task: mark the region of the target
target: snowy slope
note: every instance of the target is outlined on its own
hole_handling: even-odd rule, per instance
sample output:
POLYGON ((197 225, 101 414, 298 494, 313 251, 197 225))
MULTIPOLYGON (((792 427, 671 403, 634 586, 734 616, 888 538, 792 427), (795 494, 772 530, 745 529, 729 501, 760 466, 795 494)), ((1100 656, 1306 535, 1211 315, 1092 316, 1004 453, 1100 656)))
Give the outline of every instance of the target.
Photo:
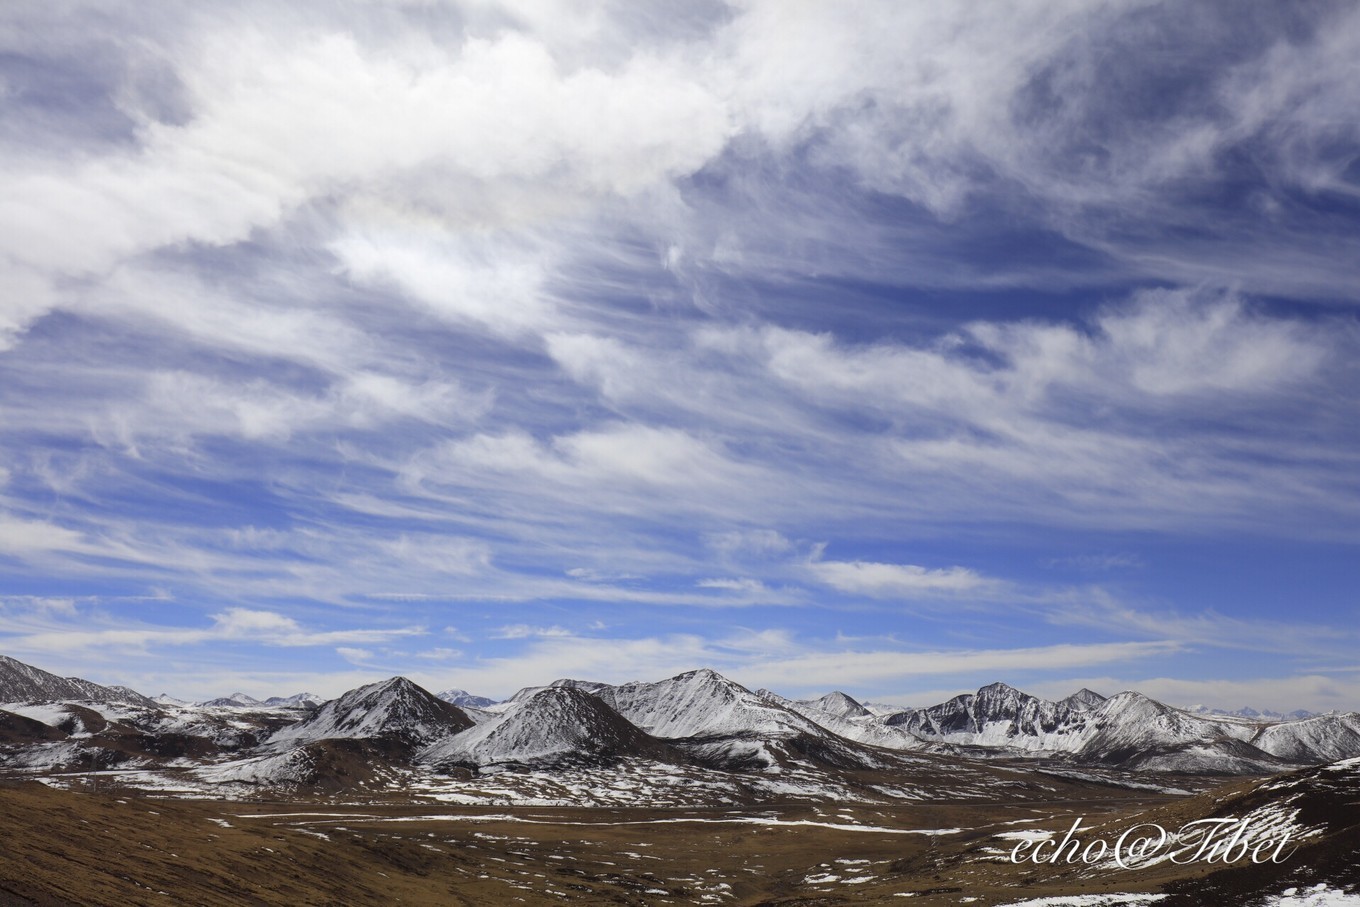
POLYGON ((402 676, 361 687, 325 704, 307 717, 274 733, 266 743, 271 750, 323 739, 350 738, 383 738, 411 746, 423 746, 472 726, 473 722, 457 707, 445 702, 402 676))
POLYGON ((489 706, 496 704, 496 700, 472 694, 465 690, 454 688, 436 694, 439 699, 460 707, 484 709, 489 706))
POLYGON ((220 697, 204 701, 197 704, 202 706, 248 708, 262 706, 263 702, 242 692, 236 692, 224 697, 220 697))
POLYGON ((1360 714, 1349 713, 1341 715, 1314 716, 1310 718, 1265 726, 1249 742, 1272 755, 1298 762, 1331 761, 1348 758, 1360 754, 1360 714))
POLYGON ((1206 773, 1269 773, 1300 764, 1315 764, 1360 753, 1360 715, 1320 716, 1303 720, 1279 722, 1219 714, 1211 716, 1177 709, 1131 691, 1107 698, 1086 689, 1057 702, 1046 701, 998 683, 928 708, 906 710, 883 718, 884 723, 922 739, 1022 755, 1065 755, 1081 761, 1121 766, 1128 769, 1206 773))
POLYGON ((324 698, 316 694, 308 692, 302 692, 285 697, 273 696, 265 699, 262 705, 304 708, 318 707, 326 702, 324 698))
POLYGON ((1097 708, 1108 698, 1085 687, 1078 691, 1059 701, 1059 704, 1078 711, 1087 711, 1097 708))
POLYGON ((65 739, 68 735, 65 731, 58 729, 52 722, 33 717, 32 713, 26 714, 0 709, 0 747, 24 746, 65 739))
POLYGON ((420 754, 420 761, 436 765, 465 765, 482 767, 509 764, 525 765, 567 761, 581 763, 613 759, 628 755, 661 755, 660 745, 613 711, 599 699, 579 689, 567 686, 555 686, 540 690, 502 715, 436 743, 420 754))
MULTIPOLYGON (((766 700, 798 713, 824 729, 845 739, 869 745, 899 750, 916 750, 939 749, 941 745, 928 743, 899 727, 888 726, 865 709, 862 716, 846 717, 838 712, 825 710, 815 705, 831 697, 808 701, 797 701, 787 699, 767 690, 761 690, 757 693, 766 700)), ((833 700, 831 704, 835 707, 841 705, 833 700)))
POLYGON ((744 687, 709 669, 699 669, 654 683, 637 682, 600 689, 595 695, 634 725, 654 736, 665 738, 742 735, 774 738, 823 733, 814 722, 783 706, 766 700, 744 687))
POLYGON ((929 708, 906 711, 886 718, 885 723, 926 740, 937 740, 958 745, 1000 747, 1028 752, 1074 752, 1080 748, 1082 735, 1088 724, 1086 711, 1061 703, 1050 702, 1022 692, 1002 683, 995 683, 978 690, 977 694, 965 694, 929 708))
POLYGON ((1287 768, 1286 764, 1242 740, 1243 726, 1228 723, 1209 721, 1171 707, 1136 692, 1125 692, 1112 697, 1091 713, 1091 721, 1078 755, 1084 759, 1155 771, 1231 773, 1267 773, 1287 768))
MULTIPOLYGON (((1149 811, 1135 820, 1160 824, 1164 829, 1185 828, 1188 823, 1227 819, 1248 829, 1248 840, 1287 841, 1286 860, 1273 872, 1268 861, 1259 867, 1246 865, 1250 856, 1231 868, 1186 879, 1175 887, 1177 903, 1212 905, 1289 905, 1295 907, 1360 904, 1360 897, 1341 893, 1360 891, 1360 862, 1356 858, 1356 843, 1360 838, 1360 758, 1276 775, 1248 784, 1225 796, 1222 788, 1149 811), (1316 897, 1299 895, 1300 888, 1315 894, 1330 891, 1334 894, 1316 897)), ((1184 846, 1182 860, 1194 854, 1199 845, 1194 839, 1184 846)), ((1111 860, 1096 870, 1119 871, 1111 860)), ((1152 859, 1167 860, 1166 853, 1152 859)))
MULTIPOLYGON (((213 759, 238 755, 268 756, 323 740, 368 740, 360 748, 322 748, 313 755, 333 773, 369 752, 408 765, 411 752, 423 750, 442 763, 481 766, 549 761, 615 759, 635 747, 634 756, 739 771, 749 768, 773 772, 796 766, 868 767, 888 759, 883 750, 1039 758, 1154 772, 1263 773, 1360 755, 1360 714, 1331 714, 1286 721, 1221 714, 1194 714, 1128 691, 1107 699, 1085 689, 1054 703, 998 683, 934 706, 880 715, 840 691, 812 700, 794 701, 766 691, 755 693, 709 669, 690 671, 665 680, 617 685, 566 679, 527 689, 484 710, 457 707, 401 677, 366 686, 324 704, 308 693, 261 702, 238 692, 217 706, 154 702, 131 691, 58 676, 0 655, 0 742, 11 765, 51 765, 61 749, 65 763, 110 764, 118 760, 213 759)), ((457 689, 441 695, 464 701, 487 701, 457 689)), ((914 758, 903 752, 888 761, 914 758)))
POLYGON ((799 701, 803 705, 844 718, 862 718, 869 717, 872 713, 860 703, 845 693, 838 691, 834 691, 818 699, 799 701))

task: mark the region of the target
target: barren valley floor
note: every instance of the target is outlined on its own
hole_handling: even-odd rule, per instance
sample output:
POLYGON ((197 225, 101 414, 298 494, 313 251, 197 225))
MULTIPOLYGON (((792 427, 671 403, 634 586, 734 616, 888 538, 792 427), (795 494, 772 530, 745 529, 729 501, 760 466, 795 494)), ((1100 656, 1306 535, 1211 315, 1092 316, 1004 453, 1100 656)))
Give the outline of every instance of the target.
MULTIPOLYGON (((305 905, 674 904, 791 905, 879 903, 1002 905, 1050 895, 1156 892, 1173 882, 1196 884, 1217 867, 1165 865, 1132 872, 1011 864, 1009 830, 1064 828, 1077 815, 1112 827, 1150 809, 1190 814, 1192 799, 1118 793, 1063 802, 928 803, 905 805, 766 804, 743 810, 450 807, 446 804, 367 800, 217 801, 162 799, 114 789, 89 793, 60 790, 33 782, 0 787, 0 898, 6 904, 106 904, 305 905)), ((1219 797, 1251 785, 1238 778, 1219 790, 1219 797)), ((1197 903, 1187 894, 1157 903, 1197 903)))

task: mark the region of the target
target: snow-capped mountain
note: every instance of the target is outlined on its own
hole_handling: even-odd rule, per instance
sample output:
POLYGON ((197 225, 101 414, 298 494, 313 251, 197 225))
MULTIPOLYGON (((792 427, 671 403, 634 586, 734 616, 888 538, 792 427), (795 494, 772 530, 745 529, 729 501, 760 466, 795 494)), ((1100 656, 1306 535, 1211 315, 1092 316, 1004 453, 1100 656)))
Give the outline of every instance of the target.
POLYGON ((472 726, 472 720, 457 707, 441 700, 404 677, 395 678, 358 688, 326 703, 307 717, 274 733, 267 742, 269 749, 275 750, 319 740, 340 739, 379 738, 413 748, 422 747, 472 726))
POLYGON ((653 736, 667 738, 710 737, 737 735, 772 737, 790 737, 805 733, 819 734, 822 728, 800 714, 764 698, 710 669, 701 669, 653 683, 636 682, 615 686, 602 686, 594 694, 630 722, 653 736))
POLYGON ((265 704, 261 701, 242 692, 236 692, 224 697, 220 697, 196 703, 201 706, 212 707, 251 708, 256 708, 265 704))
POLYGON ((872 713, 863 705, 847 694, 839 691, 834 691, 822 697, 814 700, 800 700, 800 704, 845 718, 862 718, 869 717, 872 713))
POLYGON ((1106 699, 1086 689, 1055 703, 998 683, 929 708, 908 710, 887 717, 884 722, 922 739, 1007 753, 1070 757, 1078 761, 1154 771, 1239 774, 1268 773, 1293 765, 1322 762, 1360 752, 1360 715, 1325 716, 1301 721, 1278 722, 1198 715, 1168 706, 1133 691, 1106 699))
MULTIPOLYGON (((312 693, 304 692, 286 696, 272 696, 262 700, 241 692, 236 692, 226 696, 203 701, 193 704, 201 707, 210 708, 260 709, 271 708, 313 708, 325 703, 324 698, 312 693)), ((157 702, 169 705, 186 705, 190 704, 164 695, 157 698, 157 702)))
POLYGON ((284 697, 272 696, 263 701, 263 705, 271 707, 313 708, 322 705, 327 700, 316 694, 308 692, 303 692, 284 697))
MULTIPOLYGON (((763 699, 798 713, 823 728, 847 740, 893 750, 915 750, 948 749, 947 746, 929 743, 901 728, 887 725, 879 717, 865 710, 863 715, 843 715, 847 710, 841 701, 827 697, 816 700, 802 701, 790 700, 764 689, 757 692, 763 699), (825 710, 818 705, 828 700, 836 711, 825 710)), ((853 704, 854 700, 843 694, 830 694, 834 696, 842 696, 853 704)))
POLYGON ((978 690, 976 694, 965 694, 928 708, 908 710, 885 718, 885 724, 924 739, 969 746, 998 747, 1030 752, 1075 752, 1080 748, 1076 741, 1087 725, 1086 710, 1045 700, 1022 692, 1003 683, 995 683, 978 690))
POLYGON ((1284 714, 1269 709, 1258 710, 1248 706, 1233 710, 1227 710, 1199 705, 1195 705, 1184 709, 1194 714, 1212 717, 1236 717, 1254 720, 1277 721, 1295 720, 1314 717, 1318 714, 1307 710, 1299 709, 1284 714))
MULTIPOLYGON (((823 723, 809 717, 782 697, 756 693, 710 669, 698 669, 655 683, 635 682, 612 687, 603 685, 593 693, 621 716, 650 735, 670 741, 700 764, 736 770, 779 771, 781 767, 856 768, 878 767, 883 757, 859 742, 860 728, 841 716, 823 712, 823 723), (845 736, 832 728, 853 729, 854 737, 845 736)), ((886 745, 894 749, 914 749, 922 746, 918 741, 889 730, 883 736, 891 739, 886 745)))
POLYGON ((1145 770, 1232 774, 1268 773, 1286 768, 1290 765, 1253 746, 1243 738, 1251 735, 1250 730, 1205 720, 1133 692, 1124 692, 1110 698, 1089 714, 1091 719, 1082 736, 1077 755, 1086 760, 1145 770))
POLYGON ((420 761, 443 766, 457 765, 481 767, 505 764, 538 765, 567 761, 577 764, 605 762, 631 755, 657 758, 664 755, 662 745, 616 713, 597 697, 571 686, 552 686, 538 691, 512 709, 492 720, 456 734, 434 744, 420 755, 420 761))
POLYGON ((1263 726, 1250 740, 1253 745, 1277 757, 1297 763, 1307 763, 1348 758, 1360 752, 1360 714, 1348 713, 1341 715, 1318 716, 1263 726))
POLYGON ((150 707, 155 707, 154 701, 129 688, 121 686, 104 686, 76 677, 64 678, 0 654, 0 702, 82 701, 116 703, 128 703, 150 707))
POLYGON ((607 683, 567 678, 561 678, 546 686, 531 686, 520 689, 508 699, 478 708, 495 713, 503 713, 528 700, 541 691, 549 688, 566 687, 580 690, 584 692, 594 694, 611 687, 607 683))
POLYGON ((436 694, 439 699, 460 707, 483 709, 496 704, 496 700, 472 694, 465 690, 454 688, 436 694))
MULTIPOLYGON (((369 784, 408 772, 483 771, 518 766, 540 770, 566 766, 603 768, 629 759, 694 771, 819 773, 893 771, 943 755, 958 759, 1030 758, 1096 771, 1259 774, 1360 755, 1360 714, 1334 714, 1289 721, 1190 713, 1130 691, 1107 698, 1086 689, 1052 702, 998 682, 931 707, 879 715, 840 690, 814 700, 791 700, 765 690, 755 692, 707 668, 661 680, 616 685, 569 679, 526 689, 486 710, 455 705, 400 677, 358 688, 326 703, 309 693, 260 701, 240 693, 201 705, 149 700, 132 692, 59 677, 7 658, 0 661, 0 690, 10 702, 0 709, 0 766, 36 771, 59 767, 158 766, 177 759, 200 763, 196 777, 208 784, 322 783, 328 772, 342 775, 323 784, 369 784)), ((457 689, 444 696, 486 702, 457 689)))
POLYGON ((1078 711, 1088 711, 1098 707, 1105 701, 1107 697, 1083 687, 1082 689, 1060 700, 1059 704, 1078 711))

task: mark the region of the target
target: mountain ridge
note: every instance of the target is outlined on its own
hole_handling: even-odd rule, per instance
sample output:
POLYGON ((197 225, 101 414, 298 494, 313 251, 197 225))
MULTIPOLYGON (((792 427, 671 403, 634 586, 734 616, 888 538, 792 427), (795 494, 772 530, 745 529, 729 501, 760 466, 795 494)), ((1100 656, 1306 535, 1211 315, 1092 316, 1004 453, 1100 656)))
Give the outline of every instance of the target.
MULTIPOLYGON (((403 676, 367 684, 321 704, 308 694, 258 700, 241 693, 195 706, 171 699, 151 700, 130 690, 61 677, 0 655, 0 692, 21 697, 0 714, 0 766, 103 764, 155 760, 175 753, 210 762, 245 758, 237 768, 205 769, 202 775, 230 782, 263 783, 323 775, 327 766, 356 766, 375 758, 412 771, 456 766, 476 773, 507 766, 605 765, 636 757, 658 764, 697 765, 722 770, 772 772, 871 769, 913 754, 1012 760, 1162 774, 1263 774, 1360 755, 1360 714, 1348 713, 1279 721, 1195 714, 1129 690, 1108 698, 1085 688, 1057 701, 1045 700, 999 681, 926 708, 879 714, 840 690, 810 700, 791 700, 767 690, 753 691, 707 667, 659 680, 614 684, 563 678, 483 708, 454 705, 445 696, 487 701, 455 688, 436 696, 403 676)), ((344 769, 370 779, 396 775, 344 769)))

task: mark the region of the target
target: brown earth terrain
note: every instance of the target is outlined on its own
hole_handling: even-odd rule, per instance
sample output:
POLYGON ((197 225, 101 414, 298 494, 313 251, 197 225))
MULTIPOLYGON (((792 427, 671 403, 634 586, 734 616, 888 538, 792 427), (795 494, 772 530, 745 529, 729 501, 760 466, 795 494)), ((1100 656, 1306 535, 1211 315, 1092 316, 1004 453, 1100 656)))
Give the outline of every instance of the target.
POLYGON ((9 905, 243 905, 342 905, 645 904, 826 905, 891 902, 910 895, 903 903, 996 905, 1055 894, 1156 891, 1180 884, 1188 898, 1216 867, 1168 865, 1130 872, 1013 864, 1007 857, 1011 844, 993 836, 1017 828, 1064 829, 1077 816, 1114 827, 1150 809, 1165 822, 1185 819, 1253 784, 1241 781, 1191 799, 1121 792, 1046 803, 1030 801, 872 805, 794 804, 739 811, 467 807, 375 801, 345 804, 319 798, 284 802, 179 800, 147 797, 126 791, 65 792, 34 782, 0 787, 0 902, 9 905))

